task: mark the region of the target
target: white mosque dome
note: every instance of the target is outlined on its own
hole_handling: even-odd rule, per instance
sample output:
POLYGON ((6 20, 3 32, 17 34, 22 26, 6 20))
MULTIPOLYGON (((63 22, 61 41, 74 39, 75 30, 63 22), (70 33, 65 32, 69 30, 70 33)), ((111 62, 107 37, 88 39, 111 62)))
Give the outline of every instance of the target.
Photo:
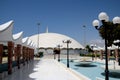
MULTIPOLYGON (((66 48, 67 46, 67 44, 62 42, 65 40, 71 40, 71 43, 69 44, 69 48, 74 48, 72 49, 78 48, 80 49, 81 47, 83 50, 84 47, 78 42, 72 38, 68 37, 68 36, 56 33, 50 33, 46 32, 48 33, 43 33, 39 34, 39 48, 54 48, 58 46, 56 45, 61 45, 62 48, 66 48)), ((36 44, 38 43, 38 34, 31 36, 28 38, 31 40, 36 44)))

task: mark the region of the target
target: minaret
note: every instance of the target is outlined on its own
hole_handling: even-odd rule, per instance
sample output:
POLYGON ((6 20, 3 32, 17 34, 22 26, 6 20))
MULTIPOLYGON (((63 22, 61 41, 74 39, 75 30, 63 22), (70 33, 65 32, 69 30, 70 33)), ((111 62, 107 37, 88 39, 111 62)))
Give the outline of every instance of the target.
POLYGON ((47 34, 48 32, 48 27, 47 25, 46 32, 47 34))

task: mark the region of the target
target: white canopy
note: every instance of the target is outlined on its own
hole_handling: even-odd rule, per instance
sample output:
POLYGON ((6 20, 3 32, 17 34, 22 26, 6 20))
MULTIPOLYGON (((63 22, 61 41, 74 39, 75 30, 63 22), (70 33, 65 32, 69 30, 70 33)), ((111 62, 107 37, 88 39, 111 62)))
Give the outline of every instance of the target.
POLYGON ((96 44, 91 44, 90 47, 94 50, 104 50, 104 47, 97 46, 96 44))
POLYGON ((24 46, 31 47, 35 47, 34 41, 33 43, 30 39, 29 41, 28 38, 29 37, 23 38, 23 31, 20 32, 16 34, 12 34, 13 28, 13 20, 10 21, 5 23, 1 25, 0 26, 0 43, 6 45, 7 45, 8 40, 9 41, 12 41, 16 44, 22 44, 24 46))
POLYGON ((16 44, 22 44, 23 32, 24 31, 22 31, 18 33, 13 35, 13 40, 15 43, 16 44))
POLYGON ((13 20, 10 21, 5 23, 1 25, 0 26, 0 42, 4 42, 11 41, 13 40, 12 36, 13 24, 13 20))
POLYGON ((28 41, 29 37, 26 37, 22 39, 22 44, 23 46, 27 46, 28 41))
POLYGON ((28 39, 27 45, 29 48, 32 42, 32 40, 28 39))

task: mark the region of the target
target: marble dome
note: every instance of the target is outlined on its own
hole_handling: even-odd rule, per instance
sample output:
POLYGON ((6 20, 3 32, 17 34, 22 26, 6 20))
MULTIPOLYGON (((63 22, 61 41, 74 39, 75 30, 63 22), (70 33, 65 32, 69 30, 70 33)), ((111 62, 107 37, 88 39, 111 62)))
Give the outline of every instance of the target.
MULTIPOLYGON (((54 48, 58 46, 56 45, 61 45, 62 48, 66 48, 67 46, 67 44, 62 42, 65 40, 69 40, 72 42, 69 44, 69 48, 73 48, 74 50, 76 48, 81 49, 79 48, 83 49, 84 48, 79 42, 72 38, 62 34, 56 33, 50 33, 46 32, 48 33, 43 33, 39 34, 39 48, 54 48)), ((38 40, 38 34, 36 34, 29 37, 30 41, 31 39, 37 46, 38 40)))

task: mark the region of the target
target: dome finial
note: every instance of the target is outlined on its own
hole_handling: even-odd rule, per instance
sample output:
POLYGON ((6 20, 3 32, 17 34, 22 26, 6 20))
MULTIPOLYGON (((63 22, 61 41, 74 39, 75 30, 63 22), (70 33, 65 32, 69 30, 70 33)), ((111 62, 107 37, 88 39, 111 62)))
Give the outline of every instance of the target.
POLYGON ((47 34, 48 32, 48 27, 47 25, 46 32, 47 34))

